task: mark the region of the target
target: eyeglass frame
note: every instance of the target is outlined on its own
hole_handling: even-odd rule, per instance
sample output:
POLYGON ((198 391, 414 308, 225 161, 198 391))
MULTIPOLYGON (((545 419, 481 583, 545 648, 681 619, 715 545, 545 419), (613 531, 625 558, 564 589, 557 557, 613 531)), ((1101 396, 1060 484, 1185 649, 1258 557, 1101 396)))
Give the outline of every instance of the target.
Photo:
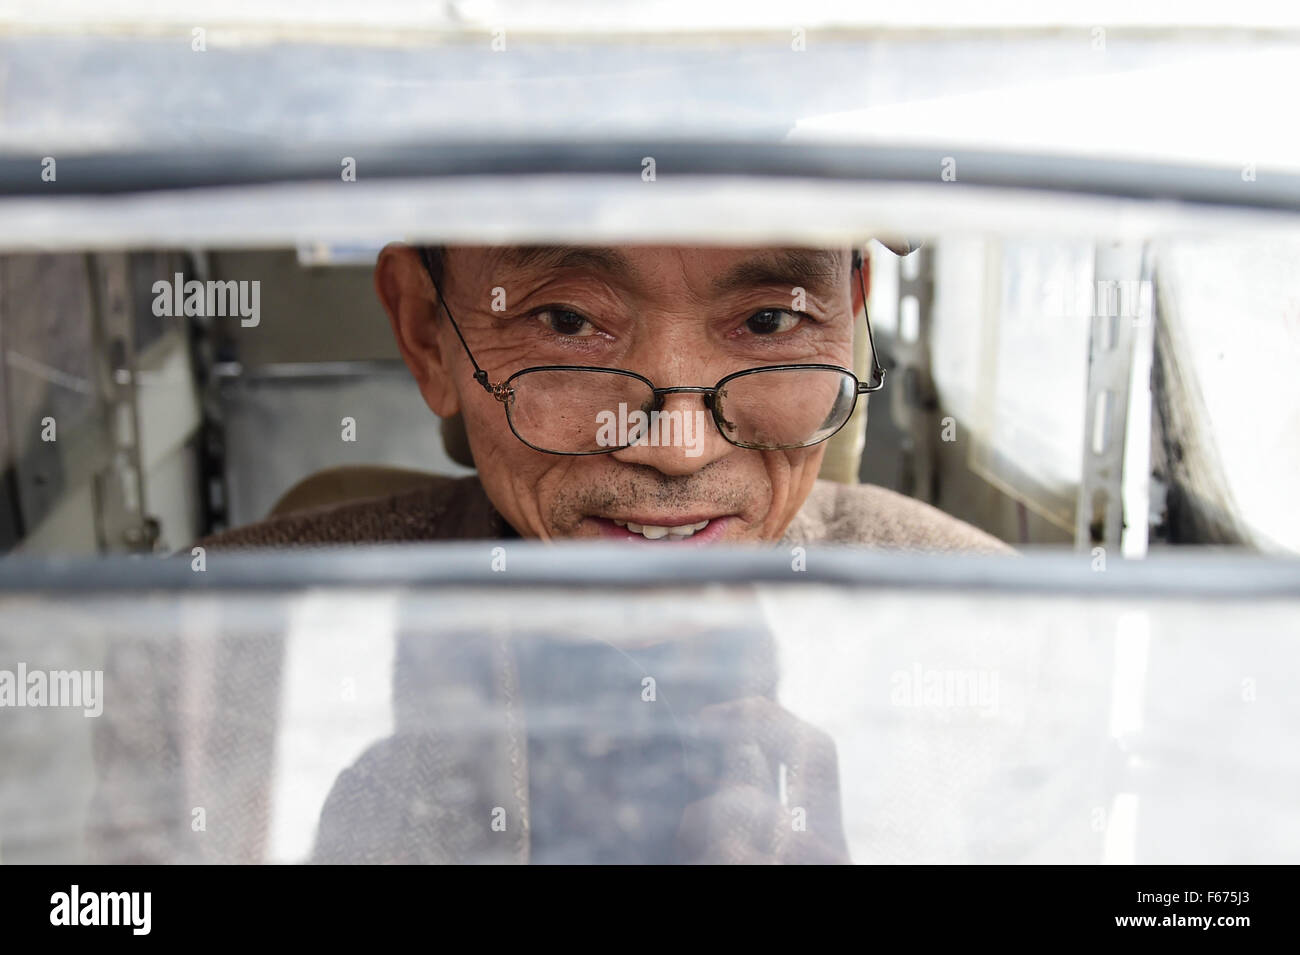
POLYGON ((872 380, 863 383, 851 369, 831 364, 803 363, 761 366, 729 373, 712 386, 679 386, 659 388, 648 378, 630 370, 597 366, 569 365, 546 365, 523 368, 497 384, 490 383, 487 371, 479 366, 448 306, 437 279, 428 247, 420 246, 419 255, 442 308, 474 368, 472 377, 491 395, 504 406, 508 426, 517 439, 526 446, 541 453, 566 456, 583 456, 615 452, 634 445, 616 446, 589 451, 558 451, 537 447, 519 434, 515 427, 507 402, 514 391, 510 383, 526 374, 545 371, 558 372, 580 371, 620 374, 643 382, 651 391, 656 403, 656 410, 662 407, 664 395, 686 393, 703 395, 719 434, 729 444, 747 450, 793 450, 817 446, 830 439, 851 420, 859 396, 883 389, 886 371, 879 362, 869 320, 863 258, 859 250, 853 250, 851 269, 857 272, 862 296, 864 317, 872 360, 872 380), (855 381, 853 404, 845 418, 830 434, 810 444, 776 448, 753 447, 727 438, 715 398, 725 384, 738 378, 764 372, 818 370, 837 371, 855 381))

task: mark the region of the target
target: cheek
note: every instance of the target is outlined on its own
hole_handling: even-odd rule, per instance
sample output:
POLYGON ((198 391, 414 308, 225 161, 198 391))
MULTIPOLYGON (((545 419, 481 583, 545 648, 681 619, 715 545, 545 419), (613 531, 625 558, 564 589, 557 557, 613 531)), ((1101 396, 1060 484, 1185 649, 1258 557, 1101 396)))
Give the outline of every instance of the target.
POLYGON ((790 452, 769 452, 764 454, 764 464, 770 486, 770 510, 764 523, 769 534, 782 532, 800 509, 815 483, 826 449, 824 443, 814 447, 790 452))
POLYGON ((464 406, 470 443, 480 480, 494 504, 513 528, 525 537, 552 536, 554 531, 549 522, 550 505, 558 487, 563 485, 565 471, 572 459, 538 453, 520 442, 510 429, 503 406, 486 395, 486 403, 472 398, 464 406))
POLYGON ((461 412, 464 419, 471 448, 476 464, 492 460, 498 455, 509 451, 505 439, 514 442, 503 407, 475 386, 467 393, 463 389, 459 395, 461 412))

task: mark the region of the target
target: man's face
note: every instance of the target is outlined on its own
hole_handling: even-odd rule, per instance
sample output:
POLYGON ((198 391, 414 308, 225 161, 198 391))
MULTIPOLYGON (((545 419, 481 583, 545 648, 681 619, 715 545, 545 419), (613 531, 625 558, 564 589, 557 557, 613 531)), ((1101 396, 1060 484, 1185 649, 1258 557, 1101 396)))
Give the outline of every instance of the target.
MULTIPOLYGON (((853 295, 848 251, 746 250, 668 247, 606 248, 501 247, 448 249, 439 285, 473 355, 495 385, 527 366, 582 365, 625 369, 647 377, 658 387, 713 386, 731 372, 768 365, 809 362, 852 368, 853 317, 862 303, 853 295)), ((705 421, 703 432, 671 445, 652 442, 601 454, 562 456, 530 449, 511 432, 503 406, 474 381, 472 364, 437 301, 415 249, 394 244, 383 251, 376 270, 376 284, 401 348, 431 410, 440 416, 463 413, 478 474, 493 504, 522 536, 537 538, 608 538, 666 546, 779 540, 813 487, 826 446, 763 452, 733 446, 720 436, 701 394, 667 394, 662 408, 705 421)))

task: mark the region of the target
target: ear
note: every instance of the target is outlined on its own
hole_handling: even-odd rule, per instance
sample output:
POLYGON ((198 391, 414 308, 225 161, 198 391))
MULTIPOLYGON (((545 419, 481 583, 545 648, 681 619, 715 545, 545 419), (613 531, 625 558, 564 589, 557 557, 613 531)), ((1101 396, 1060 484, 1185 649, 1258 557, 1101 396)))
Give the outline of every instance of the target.
POLYGON ((374 271, 375 290, 389 318, 398 347, 428 406, 438 416, 446 418, 460 411, 459 397, 454 384, 453 368, 442 342, 442 333, 445 323, 433 286, 417 250, 401 243, 390 243, 381 252, 374 271))

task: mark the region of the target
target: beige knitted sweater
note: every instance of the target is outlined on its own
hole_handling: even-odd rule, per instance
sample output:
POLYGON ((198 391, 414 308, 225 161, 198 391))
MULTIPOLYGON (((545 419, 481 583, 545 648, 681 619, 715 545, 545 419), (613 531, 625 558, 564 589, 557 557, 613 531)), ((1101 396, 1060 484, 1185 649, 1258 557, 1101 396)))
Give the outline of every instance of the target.
MULTIPOLYGON (((455 478, 430 476, 426 487, 389 496, 292 513, 218 534, 200 543, 212 548, 233 549, 455 540, 494 539, 513 535, 475 477, 455 478)), ((993 537, 926 504, 880 487, 819 481, 783 537, 783 545, 836 544, 932 551, 1010 552, 1009 547, 993 537)))

